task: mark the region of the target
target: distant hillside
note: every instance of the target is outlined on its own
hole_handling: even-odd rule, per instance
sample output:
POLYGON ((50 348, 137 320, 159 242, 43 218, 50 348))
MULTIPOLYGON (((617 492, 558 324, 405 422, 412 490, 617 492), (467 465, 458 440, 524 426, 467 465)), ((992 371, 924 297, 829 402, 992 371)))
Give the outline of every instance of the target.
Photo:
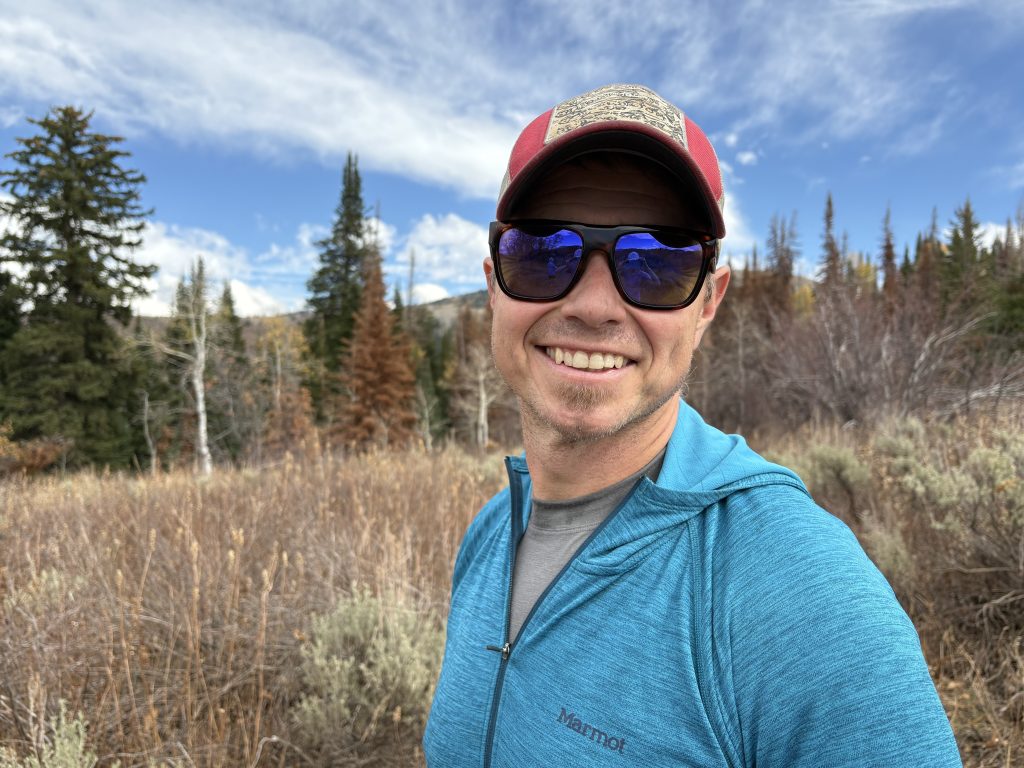
POLYGON ((488 295, 486 289, 474 292, 447 298, 425 304, 419 306, 431 312, 444 328, 450 327, 456 320, 460 310, 464 307, 480 310, 486 309, 488 302, 488 295))
MULTIPOLYGON (((439 322, 443 328, 447 329, 455 322, 461 309, 467 306, 475 310, 484 310, 487 306, 487 290, 480 291, 454 296, 417 306, 430 312, 439 322)), ((162 334, 170 319, 164 316, 139 316, 138 321, 144 330, 154 330, 158 335, 162 334)), ((308 309, 280 315, 300 326, 310 315, 308 309)), ((242 319, 247 330, 258 330, 266 316, 256 316, 242 319)), ((247 333, 247 341, 251 340, 247 333)))

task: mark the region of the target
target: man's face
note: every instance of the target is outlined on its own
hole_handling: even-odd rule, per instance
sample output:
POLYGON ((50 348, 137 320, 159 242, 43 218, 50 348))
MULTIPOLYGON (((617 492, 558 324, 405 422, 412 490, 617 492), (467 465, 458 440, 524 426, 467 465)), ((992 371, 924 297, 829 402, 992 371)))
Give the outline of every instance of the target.
MULTIPOLYGON (((643 310, 625 303, 614 286, 607 255, 601 250, 585 255, 584 272, 571 292, 560 301, 539 303, 519 301, 506 296, 495 284, 491 259, 484 260, 493 315, 492 348, 497 369, 520 400, 525 429, 553 430, 558 437, 573 442, 598 439, 628 429, 641 430, 675 408, 675 401, 691 365, 693 352, 712 318, 729 280, 728 267, 718 269, 713 295, 706 301, 704 290, 694 303, 680 310, 643 310), (589 366, 576 368, 564 361, 566 357, 578 363, 586 356, 589 366), (619 355, 624 361, 620 368, 612 365, 619 355)), ((585 157, 557 168, 536 184, 513 218, 557 220, 601 226, 635 225, 701 228, 665 173, 652 164, 627 155, 609 154, 585 157)))

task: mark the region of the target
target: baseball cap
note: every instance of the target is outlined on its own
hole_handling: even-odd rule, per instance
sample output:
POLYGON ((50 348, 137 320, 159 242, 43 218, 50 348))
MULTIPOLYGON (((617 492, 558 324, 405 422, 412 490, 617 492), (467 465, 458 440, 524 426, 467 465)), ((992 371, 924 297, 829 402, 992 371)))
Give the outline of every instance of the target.
POLYGON ((720 239, 725 236, 723 183, 717 155, 701 128, 679 109, 645 86, 633 84, 614 84, 604 86, 567 100, 543 113, 526 126, 513 147, 498 198, 496 219, 506 220, 518 201, 534 182, 551 169, 575 157, 592 152, 617 151, 641 155, 662 164, 681 181, 681 192, 706 210, 709 233, 720 239))

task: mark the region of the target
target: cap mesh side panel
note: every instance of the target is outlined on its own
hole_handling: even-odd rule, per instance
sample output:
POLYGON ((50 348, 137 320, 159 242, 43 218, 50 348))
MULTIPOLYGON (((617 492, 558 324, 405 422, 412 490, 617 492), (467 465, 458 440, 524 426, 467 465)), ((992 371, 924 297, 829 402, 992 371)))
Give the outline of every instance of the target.
POLYGON ((715 199, 722 199, 723 187, 718 161, 711 144, 700 128, 688 118, 685 118, 688 149, 704 173, 708 181, 715 199))

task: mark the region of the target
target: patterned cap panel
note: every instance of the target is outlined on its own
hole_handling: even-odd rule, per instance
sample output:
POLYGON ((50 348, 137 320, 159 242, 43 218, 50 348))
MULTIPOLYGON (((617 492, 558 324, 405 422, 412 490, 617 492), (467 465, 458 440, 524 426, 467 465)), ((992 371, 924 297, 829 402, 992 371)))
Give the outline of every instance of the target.
POLYGON ((658 130, 685 148, 687 144, 683 113, 645 86, 617 84, 602 87, 568 100, 554 108, 544 140, 545 145, 571 132, 592 124, 606 121, 637 122, 658 130))

